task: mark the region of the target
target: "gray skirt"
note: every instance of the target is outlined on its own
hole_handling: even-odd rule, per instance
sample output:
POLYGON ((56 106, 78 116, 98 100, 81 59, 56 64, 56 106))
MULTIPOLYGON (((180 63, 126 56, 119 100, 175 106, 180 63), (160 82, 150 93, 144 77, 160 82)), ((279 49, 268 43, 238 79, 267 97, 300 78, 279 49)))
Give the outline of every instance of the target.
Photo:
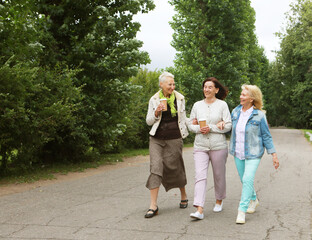
POLYGON ((182 155, 183 142, 182 138, 169 140, 163 140, 152 137, 150 137, 149 147, 150 155, 150 175, 145 186, 149 189, 153 189, 159 187, 162 183, 166 191, 168 191, 173 188, 180 188, 184 187, 187 183, 184 163, 182 155))

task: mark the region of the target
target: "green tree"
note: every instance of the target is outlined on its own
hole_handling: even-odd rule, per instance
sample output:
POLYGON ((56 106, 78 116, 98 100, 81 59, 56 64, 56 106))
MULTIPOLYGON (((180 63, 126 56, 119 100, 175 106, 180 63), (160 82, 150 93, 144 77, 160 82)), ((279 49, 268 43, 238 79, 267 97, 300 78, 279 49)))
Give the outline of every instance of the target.
POLYGON ((182 81, 183 89, 191 104, 202 98, 201 82, 209 76, 216 76, 223 84, 229 88, 230 92, 227 100, 231 108, 237 104, 240 91, 240 86, 244 83, 260 84, 261 75, 264 71, 263 58, 264 58, 263 49, 258 46, 256 37, 254 33, 255 13, 253 9, 250 5, 250 1, 238 0, 229 0, 223 1, 211 0, 185 1, 171 0, 170 3, 174 6, 177 13, 174 17, 171 25, 175 32, 173 38, 172 46, 178 51, 176 58, 174 74, 182 81))
POLYGON ((80 107, 81 97, 81 90, 73 85, 73 80, 76 73, 68 70, 53 70, 34 67, 30 64, 23 63, 12 66, 5 64, 0 68, 0 142, 1 168, 2 171, 6 170, 8 163, 19 165, 19 168, 28 168, 37 163, 51 163, 57 161, 77 161, 82 160, 88 149, 88 140, 80 126, 76 114, 80 107))
POLYGON ((35 6, 32 2, 25 0, 17 1, 0 1, 0 8, 0 97, 0 167, 2 172, 6 171, 9 164, 21 168, 26 168, 40 162, 65 161, 75 161, 82 160, 90 145, 89 141, 81 125, 82 121, 77 114, 81 108, 80 102, 82 101, 81 89, 73 84, 76 77, 77 71, 68 69, 66 65, 59 64, 51 68, 39 65, 41 55, 44 51, 44 47, 40 42, 41 38, 45 33, 43 29, 45 19, 37 14, 34 10, 35 6))
POLYGON ((40 22, 33 10, 33 5, 29 4, 29 1, 25 0, 11 1, 0 0, 0 62, 1 66, 4 64, 10 59, 10 66, 18 62, 26 61, 30 60, 35 60, 37 55, 42 49, 42 45, 38 42, 39 34, 36 29, 36 25, 40 22))
POLYGON ((129 82, 129 78, 136 75, 140 65, 149 62, 148 54, 139 50, 143 43, 136 39, 136 34, 140 27, 139 23, 133 21, 133 15, 139 12, 147 12, 155 7, 152 0, 123 1, 89 0, 35 0, 38 12, 46 18, 46 26, 47 32, 42 39, 45 50, 40 64, 52 66, 59 62, 64 62, 73 69, 78 68, 82 69, 77 76, 77 86, 84 85, 83 91, 84 97, 82 111, 79 113, 94 148, 101 152, 110 151, 115 147, 118 137, 122 135, 126 129, 128 123, 129 105, 132 93, 135 89, 129 82))
POLYGON ((128 122, 127 127, 125 132, 119 139, 120 143, 119 146, 130 148, 139 148, 148 147, 149 139, 149 135, 150 127, 146 123, 146 116, 148 108, 149 99, 159 90, 159 76, 161 75, 161 71, 156 70, 154 71, 150 71, 147 69, 140 69, 137 75, 131 78, 130 81, 136 88, 131 97, 131 101, 129 105, 129 110, 130 114, 125 118, 128 122))
POLYGON ((125 1, 93 1, 83 0, 77 1, 59 0, 55 1, 45 0, 38 0, 34 1, 22 0, 15 1, 3 0, 0 4, 0 154, 1 169, 6 169, 8 163, 28 167, 35 163, 61 161, 82 161, 90 148, 101 152, 117 149, 118 139, 132 123, 128 119, 132 97, 138 87, 129 82, 129 78, 135 75, 140 64, 146 64, 149 60, 147 53, 139 50, 143 43, 135 39, 140 24, 132 21, 133 14, 150 11, 155 6, 151 0, 125 1))
POLYGON ((277 125, 283 124, 284 125, 299 128, 312 128, 312 114, 311 110, 312 100, 312 26, 312 2, 309 0, 299 0, 291 5, 291 10, 287 17, 288 20, 285 33, 278 33, 281 40, 280 52, 278 50, 276 60, 272 65, 270 69, 270 76, 266 85, 266 91, 265 93, 266 101, 269 105, 268 118, 277 125))

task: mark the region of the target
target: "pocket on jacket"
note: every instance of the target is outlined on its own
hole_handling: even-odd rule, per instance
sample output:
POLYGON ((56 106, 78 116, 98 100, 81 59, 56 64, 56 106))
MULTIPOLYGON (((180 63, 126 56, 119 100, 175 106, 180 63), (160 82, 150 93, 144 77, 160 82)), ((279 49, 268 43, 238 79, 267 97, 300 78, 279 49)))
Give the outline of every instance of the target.
POLYGON ((260 125, 260 121, 254 120, 252 120, 248 123, 252 126, 259 126, 260 125))
POLYGON ((233 121, 231 122, 234 122, 238 120, 238 116, 236 115, 234 115, 231 120, 233 121))

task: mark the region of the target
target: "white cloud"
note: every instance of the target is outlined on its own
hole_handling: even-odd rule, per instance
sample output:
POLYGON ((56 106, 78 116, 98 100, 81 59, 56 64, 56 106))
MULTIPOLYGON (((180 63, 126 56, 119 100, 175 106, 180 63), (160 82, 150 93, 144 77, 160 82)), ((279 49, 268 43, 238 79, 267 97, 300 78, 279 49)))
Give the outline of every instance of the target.
POLYGON ((158 0, 153 2, 157 5, 155 9, 147 14, 142 14, 135 16, 134 20, 141 23, 141 27, 140 31, 136 37, 144 42, 142 49, 148 52, 150 56, 152 62, 146 66, 148 69, 152 70, 173 66, 173 61, 176 51, 170 44, 172 40, 173 29, 169 26, 169 21, 171 21, 174 14, 174 10, 167 0, 158 0))
POLYGON ((285 13, 289 11, 292 0, 251 0, 251 6, 255 9, 256 13, 256 32, 258 39, 259 45, 263 46, 266 54, 270 61, 273 61, 275 58, 275 54, 271 51, 279 50, 280 43, 278 37, 274 35, 277 32, 282 32, 283 27, 286 23, 285 13))

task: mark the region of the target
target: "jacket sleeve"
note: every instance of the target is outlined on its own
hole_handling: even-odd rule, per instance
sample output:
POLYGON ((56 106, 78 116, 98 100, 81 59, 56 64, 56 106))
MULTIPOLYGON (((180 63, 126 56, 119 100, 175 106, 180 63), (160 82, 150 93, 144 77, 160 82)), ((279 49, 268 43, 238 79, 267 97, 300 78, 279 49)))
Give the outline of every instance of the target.
POLYGON ((160 119, 160 117, 155 118, 155 110, 156 110, 153 104, 153 102, 152 97, 149 101, 148 112, 147 111, 146 121, 147 125, 152 126, 154 123, 160 119))
POLYGON ((179 123, 179 127, 181 131, 182 137, 183 138, 187 137, 189 133, 188 132, 188 126, 189 118, 187 118, 185 108, 185 101, 183 98, 181 102, 182 103, 181 105, 181 109, 178 109, 179 113, 177 114, 181 114, 180 117, 179 123))
POLYGON ((226 122, 225 123, 225 126, 223 130, 220 130, 217 126, 216 124, 209 124, 210 130, 210 132, 219 133, 225 133, 230 131, 232 127, 231 115, 227 104, 225 101, 223 106, 222 113, 222 121, 226 122))
POLYGON ((260 124, 260 128, 262 139, 264 146, 267 150, 267 153, 270 154, 275 153, 276 151, 273 142, 271 134, 269 130, 268 124, 267 121, 265 114, 261 120, 260 124))
POLYGON ((193 125, 193 122, 192 122, 195 117, 196 119, 196 113, 197 111, 196 104, 194 104, 191 111, 190 117, 187 122, 187 124, 189 131, 196 133, 200 133, 200 126, 198 125, 193 125))

